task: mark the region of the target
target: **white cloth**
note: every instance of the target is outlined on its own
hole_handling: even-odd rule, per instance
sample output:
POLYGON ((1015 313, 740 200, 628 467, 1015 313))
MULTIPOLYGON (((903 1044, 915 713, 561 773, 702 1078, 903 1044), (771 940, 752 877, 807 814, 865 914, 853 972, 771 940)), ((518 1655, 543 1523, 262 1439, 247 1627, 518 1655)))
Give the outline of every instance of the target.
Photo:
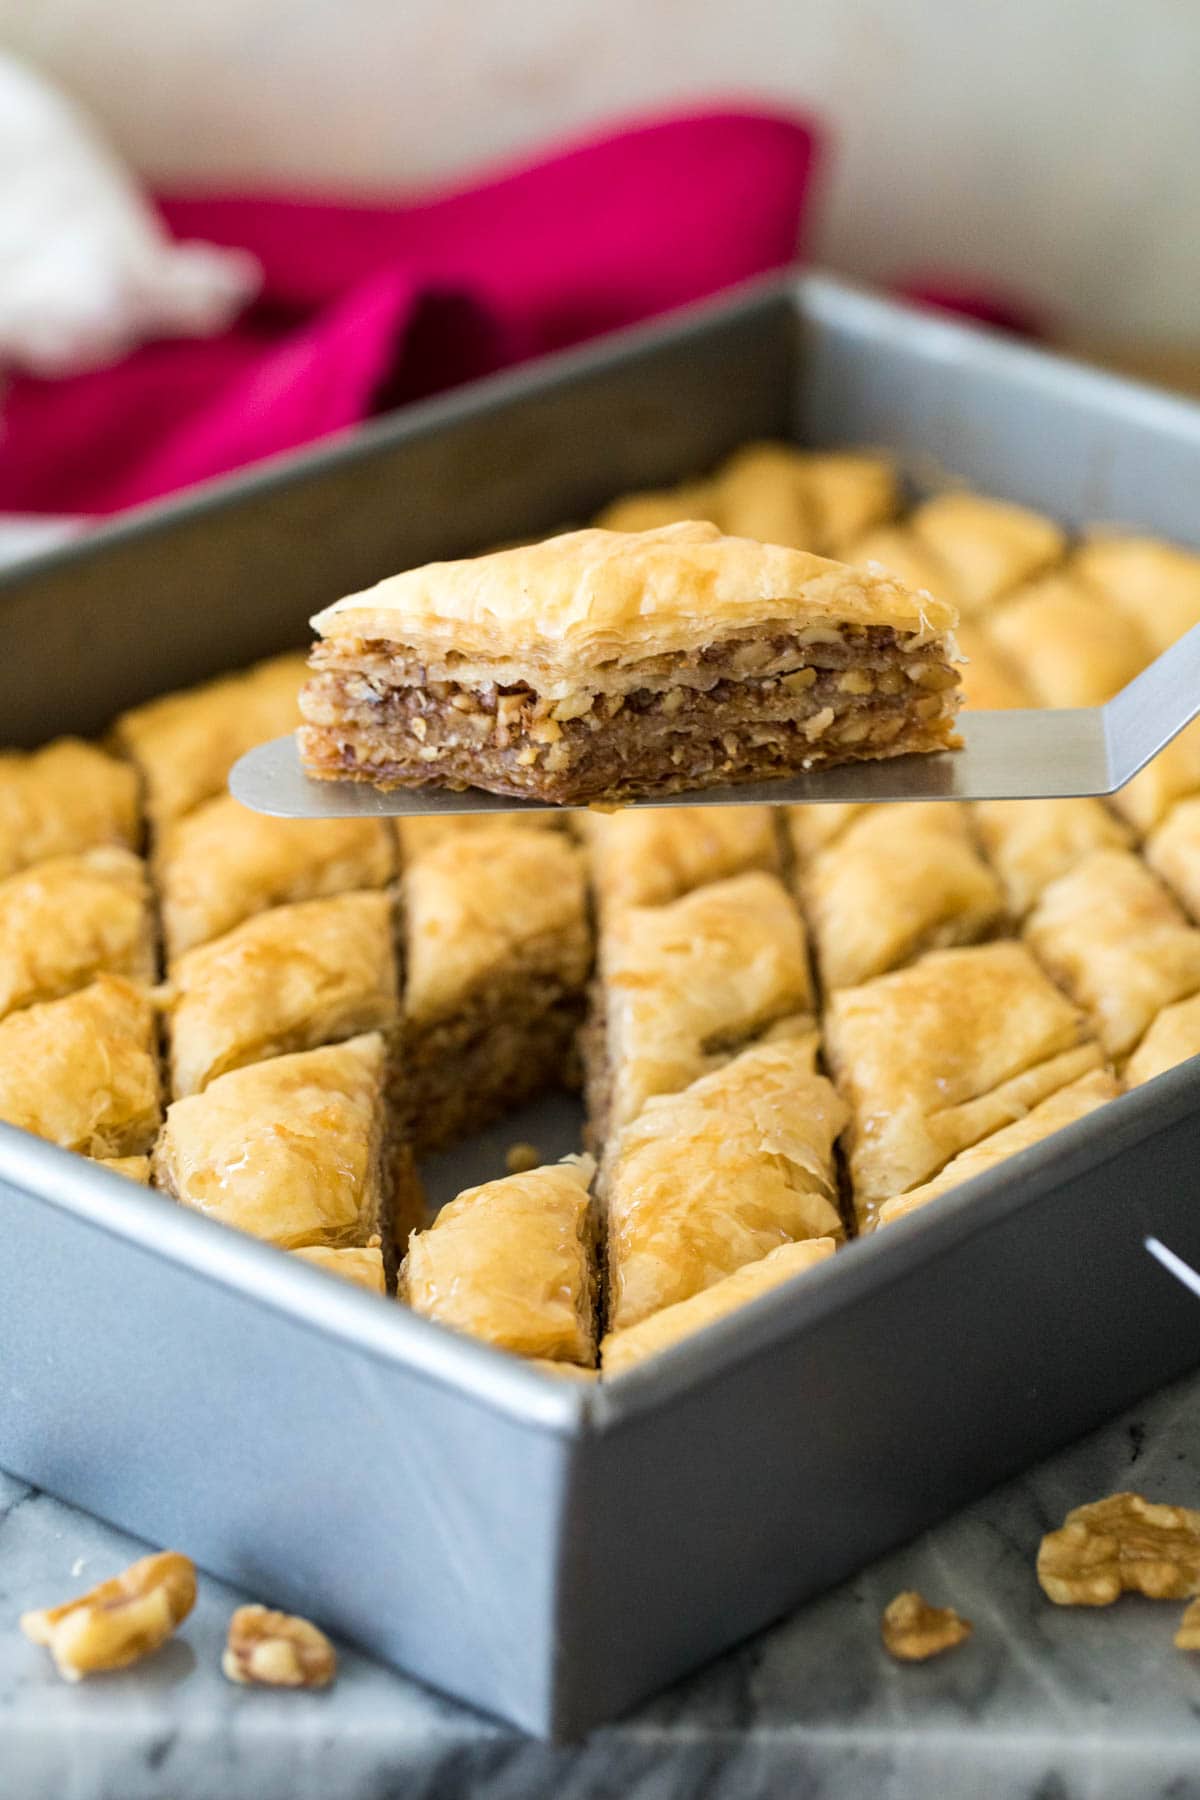
POLYGON ((261 274, 254 259, 245 253, 198 243, 175 244, 166 235, 128 172, 73 103, 16 60, 0 55, 0 365, 48 377, 75 373, 115 361, 145 338, 207 335, 221 331, 256 292, 261 274))

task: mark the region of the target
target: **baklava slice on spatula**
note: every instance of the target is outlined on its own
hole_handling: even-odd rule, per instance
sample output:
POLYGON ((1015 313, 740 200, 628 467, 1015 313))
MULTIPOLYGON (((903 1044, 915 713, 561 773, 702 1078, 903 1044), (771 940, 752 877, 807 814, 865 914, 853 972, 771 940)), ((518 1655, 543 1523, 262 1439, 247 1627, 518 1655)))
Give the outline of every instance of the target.
POLYGON ((909 589, 882 570, 855 569, 800 550, 724 535, 711 524, 692 522, 634 533, 589 529, 469 560, 436 564, 397 575, 324 611, 314 622, 319 638, 301 700, 300 753, 309 776, 396 786, 476 787, 519 798, 570 805, 626 801, 953 745, 959 680, 950 662, 953 608, 909 589))

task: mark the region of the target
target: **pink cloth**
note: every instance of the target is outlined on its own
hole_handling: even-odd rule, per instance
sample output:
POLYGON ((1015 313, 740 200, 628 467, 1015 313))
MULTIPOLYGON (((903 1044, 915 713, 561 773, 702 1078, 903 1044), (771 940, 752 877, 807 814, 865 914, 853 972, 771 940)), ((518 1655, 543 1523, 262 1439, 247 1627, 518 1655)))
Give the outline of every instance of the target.
POLYGON ((230 331, 216 339, 149 344, 111 368, 57 382, 14 378, 0 419, 0 511, 100 514, 130 506, 298 446, 390 406, 668 309, 793 259, 818 142, 814 128, 783 114, 729 110, 652 122, 578 146, 468 189, 385 207, 267 198, 162 199, 162 214, 177 235, 248 248, 261 260, 265 276, 262 299, 230 331))

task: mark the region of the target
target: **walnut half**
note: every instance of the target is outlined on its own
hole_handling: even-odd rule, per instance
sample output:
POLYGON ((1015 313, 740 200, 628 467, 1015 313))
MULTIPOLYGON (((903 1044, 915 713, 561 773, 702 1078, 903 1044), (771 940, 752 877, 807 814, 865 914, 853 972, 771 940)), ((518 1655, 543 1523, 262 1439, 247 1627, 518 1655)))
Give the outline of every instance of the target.
POLYGON ((1037 1557, 1037 1578, 1047 1596, 1058 1605, 1110 1605, 1126 1590, 1157 1599, 1176 1599, 1200 1595, 1200 1511, 1149 1502, 1137 1494, 1120 1493, 1072 1510, 1061 1528, 1044 1536, 1037 1557))
POLYGON ((31 1641, 49 1648, 61 1676, 73 1682, 87 1675, 129 1666, 160 1648, 192 1610, 196 1595, 195 1567, 188 1557, 176 1552, 162 1552, 140 1559, 123 1572, 78 1598, 51 1609, 26 1612, 20 1619, 21 1630, 31 1641))
POLYGON ((294 1688, 314 1688, 328 1686, 336 1672, 336 1651, 327 1636, 308 1620, 254 1604, 238 1608, 231 1617, 221 1668, 229 1680, 239 1683, 294 1688))
POLYGON ((894 1658, 904 1661, 923 1661, 956 1647, 972 1635, 972 1624, 950 1607, 940 1608, 932 1606, 916 1591, 906 1591, 897 1595, 886 1607, 881 1620, 881 1634, 885 1648, 894 1658))

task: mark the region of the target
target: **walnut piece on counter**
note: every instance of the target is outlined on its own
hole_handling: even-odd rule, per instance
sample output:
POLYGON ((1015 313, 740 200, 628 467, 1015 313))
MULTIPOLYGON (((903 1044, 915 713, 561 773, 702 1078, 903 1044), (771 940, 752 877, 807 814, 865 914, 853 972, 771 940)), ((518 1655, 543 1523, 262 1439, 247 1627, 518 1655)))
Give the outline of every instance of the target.
POLYGON ((168 1550, 142 1558, 120 1574, 79 1597, 54 1608, 25 1612, 19 1622, 26 1638, 49 1649, 61 1676, 73 1682, 87 1675, 127 1667, 161 1648, 191 1611, 196 1597, 196 1571, 189 1557, 168 1550))
POLYGON ((1200 1595, 1200 1511, 1153 1503, 1134 1493, 1121 1493, 1072 1509, 1061 1528, 1044 1536, 1038 1551, 1037 1572, 1041 1588, 1055 1604, 1101 1606, 1113 1603, 1124 1591, 1137 1592, 1152 1599, 1177 1599, 1200 1595))
POLYGON ((227 1678, 239 1684, 294 1688, 315 1688, 327 1686, 335 1677, 337 1662, 335 1649, 325 1634, 308 1620, 258 1605, 238 1607, 230 1619, 226 1646, 222 1659, 222 1669, 227 1678))
POLYGON ((890 1655, 900 1661, 923 1661, 943 1653, 966 1641, 972 1633, 972 1625, 951 1607, 938 1608, 931 1605, 916 1591, 906 1591, 897 1595, 884 1610, 881 1621, 881 1633, 884 1646, 890 1655))

